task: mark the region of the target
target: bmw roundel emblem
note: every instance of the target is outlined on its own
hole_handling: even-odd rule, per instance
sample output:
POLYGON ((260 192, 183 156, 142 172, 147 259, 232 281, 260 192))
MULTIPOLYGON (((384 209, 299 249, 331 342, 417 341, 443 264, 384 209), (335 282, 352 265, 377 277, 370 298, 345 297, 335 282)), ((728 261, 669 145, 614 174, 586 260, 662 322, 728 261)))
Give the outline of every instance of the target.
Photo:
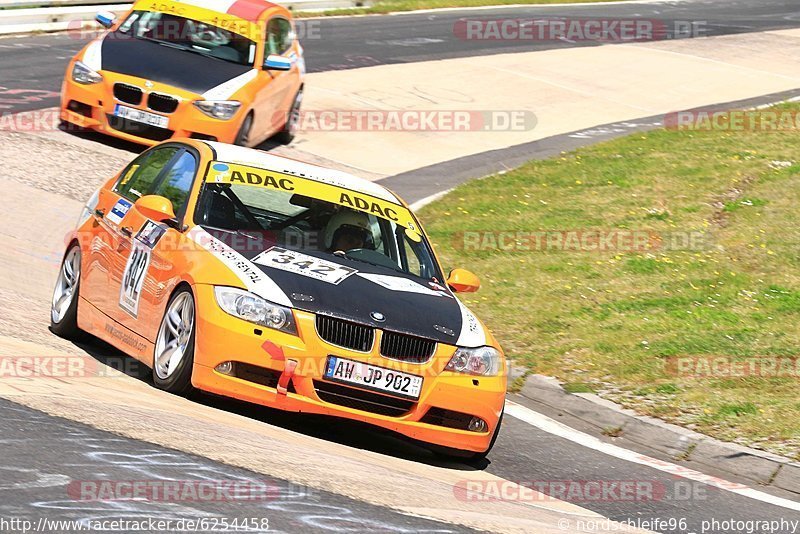
POLYGON ((385 321, 385 317, 382 313, 375 311, 373 313, 372 311, 370 315, 375 321, 379 322, 383 322, 385 321))

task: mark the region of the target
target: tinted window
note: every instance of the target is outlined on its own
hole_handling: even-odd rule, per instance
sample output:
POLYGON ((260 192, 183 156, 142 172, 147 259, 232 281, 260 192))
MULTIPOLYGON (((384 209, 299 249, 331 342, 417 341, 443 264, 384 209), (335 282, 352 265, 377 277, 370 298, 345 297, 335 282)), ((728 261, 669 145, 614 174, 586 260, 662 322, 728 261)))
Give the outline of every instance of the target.
POLYGON ((179 217, 184 213, 185 207, 197 168, 197 163, 195 158, 190 152, 183 152, 175 162, 162 180, 155 193, 168 199, 172 202, 175 213, 179 217))
POLYGON ((154 194, 157 178, 179 149, 175 147, 166 147, 150 151, 136 159, 125 172, 116 189, 120 195, 134 202, 143 196, 154 194))

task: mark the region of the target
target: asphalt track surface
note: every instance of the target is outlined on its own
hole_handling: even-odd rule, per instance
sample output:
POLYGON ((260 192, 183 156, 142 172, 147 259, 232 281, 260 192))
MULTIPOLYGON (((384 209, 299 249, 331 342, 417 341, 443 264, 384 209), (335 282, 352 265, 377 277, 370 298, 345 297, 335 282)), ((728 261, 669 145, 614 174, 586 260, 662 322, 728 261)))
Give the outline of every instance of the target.
MULTIPOLYGON (((445 11, 378 16, 302 19, 299 33, 304 47, 309 73, 391 64, 580 46, 598 46, 593 42, 480 40, 465 40, 462 33, 454 30, 462 19, 564 19, 587 18, 616 19, 650 19, 662 30, 655 35, 658 39, 687 37, 675 33, 687 23, 695 23, 696 36, 713 36, 800 27, 800 11, 795 0, 683 0, 660 3, 565 6, 515 7, 459 11, 445 11)), ((0 39, 0 112, 5 113, 52 107, 58 104, 58 94, 67 60, 83 47, 89 38, 81 34, 67 33, 0 39)))
MULTIPOLYGON (((331 530, 405 532, 430 531, 465 531, 460 527, 411 517, 332 494, 309 490, 278 480, 267 480, 279 489, 274 500, 243 503, 219 502, 173 506, 162 503, 105 503, 90 506, 68 495, 69 480, 139 480, 153 477, 153 458, 165 460, 156 472, 165 479, 265 480, 264 476, 194 456, 107 433, 0 400, 0 443, 4 444, 0 472, 0 517, 52 517, 65 519, 145 517, 268 517, 273 529, 287 532, 331 530)), ((305 40, 310 71, 334 70, 384 64, 572 46, 582 43, 513 43, 497 41, 466 42, 453 36, 453 26, 459 18, 524 18, 548 16, 634 17, 704 22, 710 36, 800 26, 800 11, 794 1, 765 0, 758 2, 712 0, 665 3, 575 7, 518 8, 319 20, 320 39, 305 40)), ((800 513, 705 486, 695 485, 654 469, 620 460, 539 429, 512 417, 506 417, 498 442, 487 463, 479 467, 510 481, 600 481, 627 480, 650 481, 665 490, 663 497, 649 501, 633 500, 579 501, 574 503, 619 521, 665 520, 657 532, 700 532, 704 519, 800 520, 800 513), (686 526, 671 526, 684 519, 686 526)), ((0 107, 5 112, 55 106, 64 63, 84 43, 64 34, 0 40, 0 107)), ((467 479, 471 466, 442 463, 425 450, 391 435, 350 422, 287 414, 198 394, 194 401, 306 434, 382 454, 463 470, 467 479)), ((413 200, 424 196, 411 190, 422 174, 403 177, 394 185, 400 194, 412 193, 413 200)), ((557 419, 564 415, 514 395, 513 400, 557 419)), ((553 140, 547 151, 574 147, 574 135, 553 140)), ((674 459, 640 444, 638 451, 669 462, 674 459)), ((766 489, 778 495, 797 501, 797 496, 766 489)), ((563 421, 580 428, 583 423, 563 417, 563 421)), ((690 461, 684 465, 715 475, 690 461)), ((740 532, 719 529, 706 532, 740 532)))

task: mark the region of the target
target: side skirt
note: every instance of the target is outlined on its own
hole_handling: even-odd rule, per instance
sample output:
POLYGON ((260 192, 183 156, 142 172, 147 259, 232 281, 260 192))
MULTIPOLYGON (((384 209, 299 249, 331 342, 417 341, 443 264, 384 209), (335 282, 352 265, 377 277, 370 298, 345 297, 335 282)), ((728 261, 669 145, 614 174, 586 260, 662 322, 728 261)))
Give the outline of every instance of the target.
POLYGON ((79 328, 105 341, 130 356, 135 358, 151 368, 153 364, 154 344, 106 315, 85 299, 80 297, 78 309, 78 324, 79 328))

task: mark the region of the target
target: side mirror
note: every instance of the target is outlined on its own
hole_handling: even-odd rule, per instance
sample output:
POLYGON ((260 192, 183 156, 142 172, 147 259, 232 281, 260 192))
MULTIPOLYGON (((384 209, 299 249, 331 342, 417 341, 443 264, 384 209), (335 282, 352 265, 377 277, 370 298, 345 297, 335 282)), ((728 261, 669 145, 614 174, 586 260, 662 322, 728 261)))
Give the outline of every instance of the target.
POLYGON ((137 200, 135 204, 136 209, 143 215, 148 218, 157 222, 164 222, 173 220, 176 218, 171 201, 164 197, 156 195, 146 195, 137 200))
POLYGON ((113 12, 105 11, 101 11, 96 14, 95 21, 99 23, 102 26, 107 29, 112 27, 116 21, 116 17, 113 12))
POLYGON ((292 66, 292 62, 289 58, 282 56, 274 54, 269 54, 266 58, 264 62, 264 69, 269 70, 286 71, 290 70, 292 66))
POLYGON ((480 281, 476 275, 465 269, 458 268, 451 271, 446 282, 449 287, 455 292, 462 293, 476 292, 480 287, 480 281))

